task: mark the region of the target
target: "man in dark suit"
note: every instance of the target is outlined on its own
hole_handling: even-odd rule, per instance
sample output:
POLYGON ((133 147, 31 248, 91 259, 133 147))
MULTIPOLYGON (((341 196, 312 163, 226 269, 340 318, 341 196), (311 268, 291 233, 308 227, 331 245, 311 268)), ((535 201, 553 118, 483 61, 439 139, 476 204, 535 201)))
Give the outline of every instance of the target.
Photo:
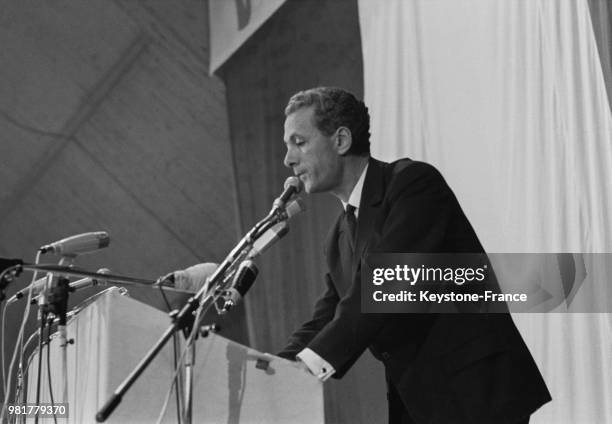
POLYGON ((364 103, 342 89, 319 87, 294 94, 287 105, 284 140, 287 148, 285 163, 303 183, 307 193, 328 192, 339 198, 345 209, 331 229, 325 246, 328 270, 325 276, 326 290, 316 304, 313 317, 294 333, 280 356, 302 361, 307 369, 323 381, 330 377, 341 378, 367 347, 385 365, 389 403, 389 422, 394 423, 526 423, 533 412, 551 399, 545 384, 529 352, 508 314, 366 314, 361 312, 360 273, 362 260, 366 254, 374 252, 401 253, 479 253, 484 251, 454 195, 438 171, 428 164, 405 159, 392 163, 384 163, 369 157, 369 115, 364 103))

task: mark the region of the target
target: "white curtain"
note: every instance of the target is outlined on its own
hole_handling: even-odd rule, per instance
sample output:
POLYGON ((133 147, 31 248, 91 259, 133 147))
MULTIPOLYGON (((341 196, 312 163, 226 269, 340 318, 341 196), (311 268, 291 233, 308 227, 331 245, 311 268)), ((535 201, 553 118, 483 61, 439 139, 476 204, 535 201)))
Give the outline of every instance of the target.
MULTIPOLYGON (((406 156, 434 164, 444 173, 488 252, 612 252, 612 118, 586 0, 385 0, 359 0, 364 66, 365 99, 372 117, 372 155, 387 161, 406 156)), ((612 423, 612 321, 609 314, 519 314, 513 316, 539 365, 554 399, 533 416, 532 423, 612 423)), ((594 300, 609 285, 607 275, 582 285, 577 297, 594 300)))

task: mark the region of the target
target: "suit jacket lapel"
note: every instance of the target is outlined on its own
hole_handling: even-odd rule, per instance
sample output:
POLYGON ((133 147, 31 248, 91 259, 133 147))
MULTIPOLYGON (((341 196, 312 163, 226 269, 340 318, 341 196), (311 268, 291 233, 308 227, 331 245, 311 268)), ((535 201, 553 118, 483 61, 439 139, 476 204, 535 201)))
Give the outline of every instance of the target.
POLYGON ((336 284, 336 290, 342 293, 344 284, 342 280, 343 273, 342 270, 342 264, 339 250, 338 239, 340 235, 340 224, 342 217, 342 211, 338 216, 335 223, 330 232, 327 238, 326 245, 326 257, 329 271, 333 280, 336 284))
POLYGON ((357 235, 355 245, 355 250, 353 259, 352 276, 351 281, 353 281, 362 256, 367 246, 367 242, 373 229, 376 216, 382 200, 384 196, 385 187, 384 178, 384 163, 375 159, 370 158, 367 172, 360 201, 359 210, 357 221, 357 235))

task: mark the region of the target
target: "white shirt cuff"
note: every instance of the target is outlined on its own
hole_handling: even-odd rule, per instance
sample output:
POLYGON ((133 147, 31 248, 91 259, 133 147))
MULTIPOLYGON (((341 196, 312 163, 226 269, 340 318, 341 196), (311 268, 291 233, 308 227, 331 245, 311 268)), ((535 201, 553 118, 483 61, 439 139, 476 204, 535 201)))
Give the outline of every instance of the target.
POLYGON ((300 360, 307 366, 311 373, 317 377, 321 381, 325 381, 335 373, 335 369, 326 361, 316 353, 309 348, 305 348, 295 356, 300 360))

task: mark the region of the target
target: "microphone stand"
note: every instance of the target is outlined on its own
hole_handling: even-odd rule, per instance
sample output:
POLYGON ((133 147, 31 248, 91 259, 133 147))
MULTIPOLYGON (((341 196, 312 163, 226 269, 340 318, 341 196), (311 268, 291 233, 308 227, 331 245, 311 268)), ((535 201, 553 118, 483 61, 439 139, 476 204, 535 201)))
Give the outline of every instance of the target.
MULTIPOLYGON (((96 415, 96 420, 103 423, 117 407, 125 394, 162 349, 175 332, 182 330, 188 334, 192 328, 198 328, 205 313, 216 301, 221 294, 222 290, 231 278, 225 274, 238 264, 245 258, 256 239, 278 222, 288 219, 288 215, 281 206, 275 205, 270 213, 253 227, 238 243, 218 267, 209 279, 209 283, 204 285, 195 295, 189 298, 187 302, 180 311, 173 311, 170 315, 173 321, 156 343, 145 355, 132 371, 116 389, 108 400, 96 415), (197 316, 197 323, 194 316, 197 316)), ((185 418, 191 423, 191 400, 187 400, 187 410, 190 415, 185 418)), ((113 275, 105 274, 104 278, 112 281, 113 275)), ((192 397, 192 389, 188 387, 188 395, 192 397)), ((189 378, 187 384, 191 384, 189 378)))
MULTIPOLYGON (((67 321, 67 306, 68 294, 70 290, 69 281, 66 277, 83 277, 131 286, 153 288, 156 281, 113 274, 93 272, 73 267, 72 262, 73 257, 62 257, 60 264, 40 264, 20 263, 7 268, 0 273, 0 277, 10 274, 11 278, 4 280, 10 282, 24 271, 39 272, 46 272, 49 279, 53 273, 58 277, 57 287, 48 290, 44 290, 40 293, 39 310, 41 326, 37 332, 39 337, 39 374, 42 370, 42 346, 44 342, 43 327, 46 323, 46 319, 49 313, 54 313, 59 321, 58 330, 60 334, 60 344, 64 351, 62 359, 64 375, 67 370, 65 349, 70 342, 66 340, 65 325, 67 321), (64 327, 63 334, 60 327, 64 327)), ((18 383, 18 390, 23 390, 23 358, 20 357, 18 383)), ((163 291, 185 293, 185 291, 168 287, 163 287, 163 291)), ((40 390, 40 379, 37 378, 37 399, 39 404, 40 390)), ((67 381, 64 379, 63 392, 65 396, 67 389, 67 381)), ((34 420, 37 421, 38 415, 34 420)))
MULTIPOLYGON (((100 273, 88 271, 70 266, 63 265, 45 264, 36 265, 24 263, 24 264, 14 266, 15 272, 18 274, 25 270, 26 271, 33 271, 53 273, 61 276, 76 277, 88 277, 94 279, 111 281, 116 283, 120 283, 128 285, 141 286, 151 286, 155 284, 156 280, 150 280, 130 277, 107 273, 100 273)), ((168 288, 164 288, 166 291, 168 288)))
POLYGON ((195 363, 195 349, 196 347, 194 341, 195 337, 187 337, 186 358, 184 366, 185 370, 185 387, 183 403, 184 403, 184 409, 182 417, 186 424, 192 424, 193 406, 193 383, 194 373, 193 371, 195 363))
MULTIPOLYGON (((62 361, 63 367, 63 376, 66 377, 67 367, 66 348, 71 341, 66 340, 65 326, 67 321, 67 307, 68 293, 74 289, 70 287, 67 277, 87 277, 97 280, 111 281, 129 286, 144 287, 152 287, 156 281, 111 274, 92 272, 72 267, 72 257, 62 257, 60 264, 35 264, 23 263, 14 265, 2 271, 2 276, 10 274, 10 279, 4 279, 10 282, 24 271, 39 272, 46 272, 51 279, 50 274, 55 274, 59 277, 57 287, 46 292, 42 290, 39 305, 39 318, 41 325, 39 336, 39 355, 42 359, 42 345, 44 341, 42 328, 46 323, 46 317, 48 313, 52 312, 57 316, 60 344, 63 349, 62 361)), ((23 389, 24 370, 23 365, 23 356, 19 360, 18 391, 23 389)), ((164 291, 184 293, 184 291, 167 287, 163 287, 164 291)), ((65 396, 67 392, 67 380, 63 378, 62 391, 65 396)), ((39 362, 39 373, 42 367, 39 362)))
MULTIPOLYGON (((62 361, 61 377, 62 397, 65 401, 67 394, 67 353, 66 348, 67 344, 66 337, 66 322, 69 286, 69 280, 63 276, 61 276, 55 280, 52 274, 47 274, 47 281, 45 287, 40 295, 40 299, 38 303, 39 309, 39 316, 40 325, 38 369, 36 393, 36 404, 40 403, 42 364, 45 325, 51 325, 46 321, 54 316, 58 318, 59 322, 58 329, 62 361)), ((62 256, 58 266, 72 266, 74 260, 74 256, 62 256)), ((37 411, 35 418, 35 423, 38 423, 39 416, 37 411)), ((45 341, 49 350, 50 337, 45 341)), ((50 380, 48 385, 52 386, 50 380)), ((47 363, 47 368, 51 365, 47 363)), ((48 370, 49 376, 51 371, 48 370)))

